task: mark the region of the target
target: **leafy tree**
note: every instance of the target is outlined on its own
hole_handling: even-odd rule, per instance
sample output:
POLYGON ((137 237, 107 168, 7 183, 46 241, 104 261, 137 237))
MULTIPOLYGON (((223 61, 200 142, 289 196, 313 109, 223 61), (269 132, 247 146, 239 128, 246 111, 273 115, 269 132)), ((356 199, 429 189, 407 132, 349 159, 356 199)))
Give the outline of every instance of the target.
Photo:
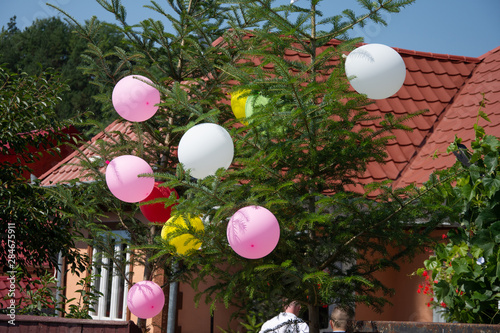
MULTIPOLYGON (((486 134, 481 126, 475 124, 475 139, 471 144, 471 152, 461 142, 461 138, 456 138, 447 151, 456 153, 457 163, 451 168, 442 172, 441 177, 445 175, 456 175, 453 179, 456 185, 452 187, 451 182, 441 188, 436 194, 457 210, 457 214, 451 215, 450 223, 456 223, 460 225, 452 228, 443 242, 437 244, 433 253, 417 273, 427 277, 430 293, 433 297, 430 306, 440 309, 447 321, 473 323, 496 324, 500 323, 500 283, 500 213, 499 209, 500 189, 500 140, 496 137, 486 134)), ((480 116, 489 121, 484 113, 480 111, 480 116)))
MULTIPOLYGON (((83 64, 82 54, 87 47, 86 42, 73 33, 74 26, 56 17, 36 20, 32 25, 21 31, 15 26, 15 17, 13 17, 8 25, 8 29, 3 31, 0 37, 0 64, 4 64, 10 71, 23 71, 32 75, 37 75, 50 68, 59 72, 63 81, 69 85, 70 89, 62 93, 60 102, 56 107, 56 115, 61 119, 68 119, 89 110, 95 113, 95 118, 107 123, 117 118, 115 113, 103 110, 102 103, 92 97, 99 94, 99 87, 94 84, 92 78, 85 75, 79 67, 83 64)), ((103 25, 103 27, 94 37, 101 49, 106 52, 116 46, 123 45, 123 35, 116 30, 113 25, 103 25)))
MULTIPOLYGON (((216 284, 200 292, 208 302, 223 301, 226 305, 235 304, 248 311, 261 309, 265 316, 285 298, 297 300, 307 306, 311 332, 319 332, 319 309, 325 304, 336 302, 350 303, 363 302, 379 309, 388 302, 376 292, 391 293, 390 287, 383 285, 373 274, 379 270, 398 267, 396 261, 409 257, 428 240, 428 234, 447 212, 443 209, 432 215, 436 208, 428 193, 412 187, 394 190, 387 183, 369 184, 366 195, 347 190, 348 185, 359 185, 358 179, 370 161, 384 163, 385 145, 394 129, 408 130, 402 123, 419 112, 400 118, 375 119, 363 110, 369 102, 364 96, 351 92, 343 68, 343 53, 353 49, 356 41, 346 41, 337 47, 324 47, 333 38, 345 38, 349 29, 368 20, 383 24, 382 11, 396 12, 413 1, 359 1, 364 11, 360 16, 348 9, 334 17, 324 17, 318 0, 304 1, 302 7, 291 5, 275 6, 272 0, 231 1, 167 0, 174 14, 169 14, 153 1, 149 8, 163 14, 172 25, 172 32, 165 32, 163 22, 147 19, 134 28, 126 23, 126 11, 119 1, 97 0, 103 7, 115 14, 130 46, 130 51, 118 49, 105 55, 92 41, 92 32, 100 27, 93 19, 86 27, 77 26, 79 34, 89 42, 86 71, 104 86, 113 86, 123 75, 140 74, 150 77, 162 94, 162 103, 157 115, 148 121, 132 124, 142 142, 128 142, 124 134, 110 146, 100 143, 95 149, 107 160, 127 152, 137 154, 155 165, 155 178, 178 190, 181 195, 176 213, 206 216, 205 232, 197 232, 189 226, 174 234, 191 233, 204 242, 201 251, 182 256, 176 254, 172 246, 157 236, 158 228, 150 233, 144 232, 150 245, 143 248, 150 263, 162 263, 171 281, 182 280, 191 281, 195 287, 208 278, 215 278, 216 284), (231 131, 236 148, 234 166, 228 171, 219 170, 216 176, 195 180, 177 162, 175 149, 184 131, 201 122, 220 123, 231 131), (241 207, 260 204, 272 211, 280 223, 281 239, 275 250, 263 259, 247 260, 237 255, 229 246, 226 237, 227 220, 241 207), (228 99, 228 93, 238 91, 259 94, 269 99, 265 106, 255 106, 256 112, 242 124, 234 120, 228 105, 220 102, 228 99), (300 52, 307 61, 292 61, 284 57, 286 49, 300 52), (374 122, 376 130, 368 130, 359 125, 366 121, 374 122), (114 67, 105 65, 110 58, 120 58, 114 67), (179 270, 170 270, 174 263, 179 264, 179 270), (339 59, 334 67, 330 59, 339 59)), ((122 220, 125 228, 147 228, 133 219, 122 220)))
POLYGON ((0 108, 1 112, 0 153, 3 157, 1 163, 0 176, 0 220, 2 236, 0 262, 6 271, 11 270, 18 264, 26 273, 29 267, 41 268, 45 265, 56 268, 59 252, 68 257, 70 262, 78 258, 78 254, 73 250, 74 244, 69 220, 62 218, 59 212, 60 203, 46 196, 44 189, 28 181, 25 177, 31 172, 30 164, 49 154, 56 154, 59 145, 70 140, 70 136, 63 131, 71 123, 58 121, 55 116, 55 107, 60 100, 60 96, 67 86, 62 83, 59 76, 48 73, 43 73, 37 76, 31 76, 24 73, 16 74, 0 67, 0 108), (7 155, 17 156, 13 161, 7 155))

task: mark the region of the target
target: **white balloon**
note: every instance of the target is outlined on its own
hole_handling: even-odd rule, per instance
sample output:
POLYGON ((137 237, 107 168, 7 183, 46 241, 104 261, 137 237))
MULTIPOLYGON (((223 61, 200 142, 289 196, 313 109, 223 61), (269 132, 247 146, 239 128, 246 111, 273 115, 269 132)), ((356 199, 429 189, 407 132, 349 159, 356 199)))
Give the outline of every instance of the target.
POLYGON ((402 87, 406 74, 406 68, 403 60, 399 54, 393 48, 380 44, 367 44, 352 51, 347 57, 345 63, 345 71, 353 88, 359 93, 366 94, 368 98, 375 99, 382 99, 390 97, 394 94, 402 87))
POLYGON ((234 147, 232 139, 229 133, 222 127, 216 124, 208 123, 196 125, 187 131, 181 138, 178 148, 178 156, 179 162, 183 164, 185 169, 189 169, 192 176, 198 179, 202 179, 210 175, 214 175, 219 168, 223 168, 227 169, 231 164, 234 156, 234 147))

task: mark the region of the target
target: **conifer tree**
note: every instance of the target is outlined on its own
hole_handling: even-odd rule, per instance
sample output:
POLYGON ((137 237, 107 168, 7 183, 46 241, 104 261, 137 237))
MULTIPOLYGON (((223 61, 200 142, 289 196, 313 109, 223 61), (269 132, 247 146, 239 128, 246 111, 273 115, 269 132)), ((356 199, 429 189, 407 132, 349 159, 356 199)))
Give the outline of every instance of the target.
MULTIPOLYGON (((86 169, 79 179, 74 179, 69 186, 57 186, 52 189, 51 194, 66 204, 60 212, 77 222, 77 227, 87 231, 85 237, 80 239, 100 249, 117 266, 121 266, 112 250, 105 245, 113 236, 109 226, 102 222, 112 214, 116 214, 119 228, 129 232, 130 239, 120 239, 134 247, 133 260, 145 266, 144 279, 150 280, 162 272, 172 280, 183 272, 172 272, 174 257, 152 258, 159 251, 150 248, 155 236, 159 236, 161 229, 153 224, 147 225, 133 217, 140 207, 122 202, 111 195, 105 183, 104 175, 99 171, 105 161, 127 153, 139 156, 147 161, 159 172, 175 173, 175 159, 174 148, 179 142, 182 128, 205 119, 212 122, 218 122, 228 118, 230 112, 227 108, 221 113, 214 106, 224 99, 222 84, 226 78, 216 67, 231 61, 237 51, 224 49, 213 43, 230 27, 224 24, 226 9, 221 7, 214 1, 168 1, 168 11, 153 1, 148 7, 164 16, 171 26, 165 27, 164 22, 147 19, 135 27, 128 23, 126 10, 119 1, 99 1, 101 5, 116 16, 121 31, 126 37, 125 47, 115 47, 112 52, 104 52, 98 37, 109 23, 100 22, 95 16, 83 25, 60 9, 75 26, 75 31, 89 46, 82 56, 85 64, 82 68, 103 91, 97 98, 107 103, 108 109, 112 109, 111 92, 116 83, 126 75, 139 74, 149 77, 162 93, 163 103, 154 118, 142 123, 134 123, 131 127, 140 139, 134 142, 127 133, 105 132, 101 124, 94 123, 108 138, 112 138, 112 146, 101 139, 96 142, 83 142, 83 148, 90 148, 98 158, 89 159, 82 153, 80 164, 86 169), (88 177, 97 182, 80 182, 88 177)), ((131 286, 130 276, 124 276, 131 286)))
POLYGON ((180 262, 180 270, 167 272, 170 279, 188 280, 195 286, 211 277, 217 282, 199 294, 214 306, 216 301, 237 305, 246 311, 259 310, 266 317, 284 298, 296 300, 306 306, 311 333, 320 331, 319 310, 324 304, 362 302, 379 309, 388 302, 377 292, 390 293, 390 286, 384 286, 373 274, 379 270, 398 267, 396 261, 408 257, 421 246, 442 215, 429 215, 435 207, 418 189, 411 187, 394 190, 386 183, 368 185, 365 194, 348 190, 350 185, 360 185, 357 178, 365 171, 368 162, 384 163, 385 145, 394 129, 408 130, 403 123, 407 118, 418 116, 419 110, 402 118, 375 119, 362 108, 370 103, 365 97, 351 91, 343 69, 343 54, 353 49, 359 40, 348 40, 347 33, 351 28, 368 20, 385 25, 381 13, 398 11, 414 0, 357 1, 363 9, 360 15, 349 9, 328 18, 321 10, 322 0, 310 0, 292 4, 271 0, 229 0, 223 1, 167 0, 172 9, 168 13, 155 1, 148 7, 164 15, 173 26, 169 33, 163 22, 146 19, 138 27, 126 24, 126 11, 119 1, 97 0, 102 6, 115 14, 133 52, 116 48, 114 53, 103 54, 92 42, 92 35, 99 27, 91 22, 78 30, 89 42, 87 72, 97 77, 103 85, 113 86, 125 74, 143 74, 152 79, 162 94, 160 113, 148 121, 134 124, 133 128, 150 141, 103 147, 103 157, 108 159, 127 151, 143 156, 156 166, 155 178, 178 190, 181 195, 176 213, 205 216, 205 232, 197 232, 192 227, 179 231, 193 233, 204 244, 199 251, 179 256, 168 243, 156 236, 155 246, 147 246, 151 260, 159 260, 168 267, 172 262, 180 262), (235 157, 231 168, 204 179, 195 179, 178 163, 174 149, 183 133, 196 124, 204 122, 219 123, 231 132, 235 146, 235 157), (226 238, 227 221, 239 208, 257 204, 271 210, 279 221, 281 236, 277 248, 264 258, 253 260, 242 258, 231 249, 226 238), (241 122, 234 119, 227 101, 230 93, 241 92, 266 96, 267 104, 255 107, 255 114, 241 122), (286 50, 298 51, 304 61, 286 59, 286 50), (120 59, 115 69, 106 65, 108 56, 120 59), (363 122, 374 122, 376 130, 369 130, 359 125, 363 122), (343 43, 328 44, 333 38, 340 39, 343 43))

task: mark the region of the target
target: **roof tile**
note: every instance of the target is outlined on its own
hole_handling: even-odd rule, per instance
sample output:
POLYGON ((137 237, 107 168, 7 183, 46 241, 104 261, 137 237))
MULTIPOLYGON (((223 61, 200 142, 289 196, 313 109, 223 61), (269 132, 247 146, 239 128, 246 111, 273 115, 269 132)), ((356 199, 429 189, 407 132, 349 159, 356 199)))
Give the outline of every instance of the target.
MULTIPOLYGON (((424 88, 420 88, 417 86, 403 86, 397 94, 398 97, 400 97, 400 94, 406 92, 408 97, 406 98, 410 98, 414 100, 427 100, 425 96, 422 94, 421 89, 425 89, 424 88)), ((438 99, 433 99, 436 100, 438 99)))
MULTIPOLYGON (((444 74, 442 75, 436 75, 434 76, 437 81, 440 82, 441 86, 447 89, 456 89, 461 86, 465 82, 465 78, 459 75, 453 75, 455 76, 449 75, 444 74)), ((437 87, 439 85, 434 85, 431 83, 430 85, 433 87, 437 87)), ((428 75, 427 77, 431 80, 432 75, 428 75)))
POLYGON ((433 73, 434 71, 427 58, 419 57, 415 57, 414 60, 415 63, 417 68, 414 69, 425 73, 433 73))
POLYGON ((405 65, 407 69, 407 74, 409 70, 414 72, 417 71, 421 71, 416 60, 413 56, 402 55, 405 65))
POLYGON ((392 144, 388 144, 387 147, 387 152, 390 157, 397 163, 407 163, 408 160, 410 160, 414 153, 414 150, 412 146, 405 146, 401 145, 397 142, 393 142, 392 144))
POLYGON ((457 75, 461 73, 459 70, 450 68, 448 65, 450 64, 450 60, 449 59, 443 60, 445 59, 437 59, 435 60, 430 61, 430 65, 433 67, 435 76, 436 75, 444 75, 448 76, 453 75, 457 75))

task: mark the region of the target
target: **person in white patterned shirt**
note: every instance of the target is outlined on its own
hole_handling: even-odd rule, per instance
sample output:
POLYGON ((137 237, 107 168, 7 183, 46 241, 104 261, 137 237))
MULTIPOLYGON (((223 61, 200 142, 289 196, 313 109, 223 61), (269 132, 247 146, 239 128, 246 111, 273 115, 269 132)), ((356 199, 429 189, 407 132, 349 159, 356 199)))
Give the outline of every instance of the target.
POLYGON ((284 312, 280 313, 276 316, 267 321, 263 324, 259 333, 309 333, 309 328, 307 324, 303 320, 298 317, 300 311, 301 305, 295 301, 290 302, 286 302, 284 308, 284 312))

